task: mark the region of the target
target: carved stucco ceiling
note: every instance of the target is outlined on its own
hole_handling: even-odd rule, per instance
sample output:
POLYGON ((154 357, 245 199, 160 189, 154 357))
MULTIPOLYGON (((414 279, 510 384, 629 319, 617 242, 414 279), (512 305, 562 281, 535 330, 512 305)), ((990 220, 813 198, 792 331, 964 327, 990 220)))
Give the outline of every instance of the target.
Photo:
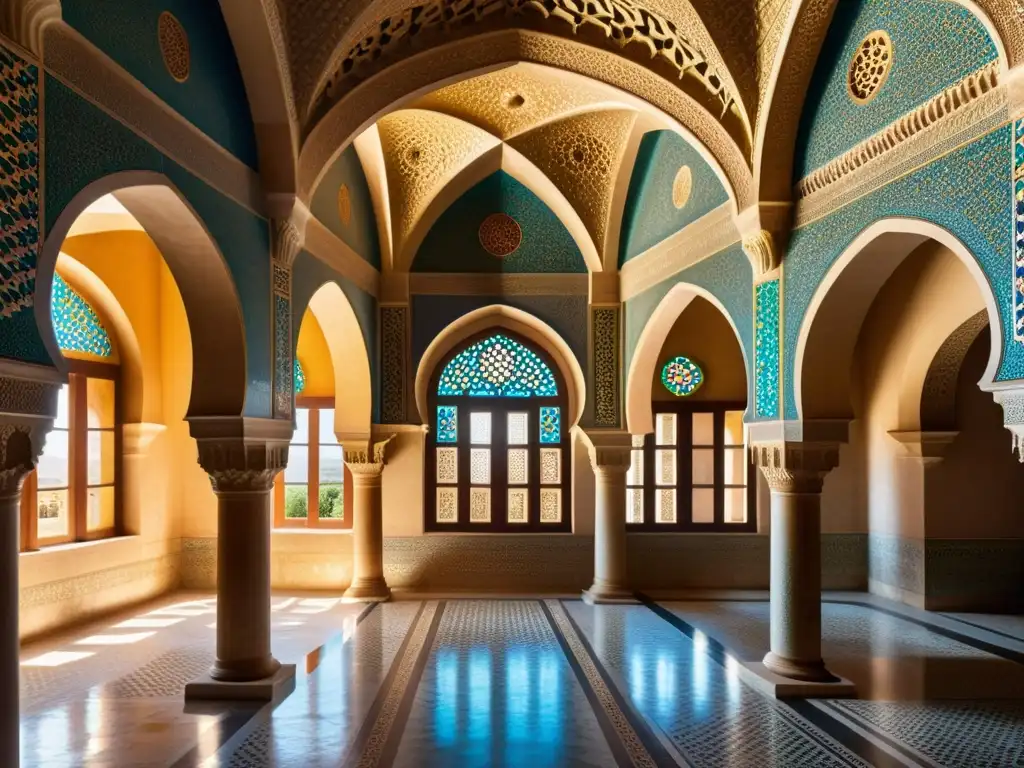
POLYGON ((505 141, 543 124, 579 111, 628 106, 612 89, 583 77, 536 65, 519 63, 442 88, 414 102, 412 107, 443 112, 475 125, 505 141))
POLYGON ((431 201, 462 168, 500 143, 498 139, 468 123, 439 113, 417 109, 395 111, 377 122, 387 179, 394 239, 396 250, 400 249, 431 201))

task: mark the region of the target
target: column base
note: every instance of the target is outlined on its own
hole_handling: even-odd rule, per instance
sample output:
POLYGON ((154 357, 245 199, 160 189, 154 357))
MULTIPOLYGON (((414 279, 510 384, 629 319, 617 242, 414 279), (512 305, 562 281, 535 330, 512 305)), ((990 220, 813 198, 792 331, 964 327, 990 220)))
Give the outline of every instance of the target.
POLYGON ((610 604, 641 604, 632 591, 624 588, 615 588, 599 587, 595 585, 582 592, 582 600, 589 605, 610 604))
POLYGON ((343 594, 343 598, 350 600, 365 602, 382 602, 390 600, 391 596, 391 591, 387 584, 382 578, 378 580, 364 581, 353 583, 343 594))
POLYGON ((797 661, 783 657, 770 651, 763 659, 764 666, 777 675, 794 680, 827 683, 839 680, 826 669, 823 659, 812 662, 797 661))
POLYGON ((761 662, 740 662, 738 669, 740 679, 760 691, 770 696, 781 699, 790 698, 846 698, 857 696, 854 684, 848 680, 830 674, 831 681, 816 681, 800 680, 780 675, 761 662))
POLYGON ((282 664, 272 676, 257 680, 247 681, 226 681, 214 679, 211 675, 205 675, 187 684, 185 690, 185 701, 250 701, 279 702, 288 696, 295 688, 295 664, 282 664))

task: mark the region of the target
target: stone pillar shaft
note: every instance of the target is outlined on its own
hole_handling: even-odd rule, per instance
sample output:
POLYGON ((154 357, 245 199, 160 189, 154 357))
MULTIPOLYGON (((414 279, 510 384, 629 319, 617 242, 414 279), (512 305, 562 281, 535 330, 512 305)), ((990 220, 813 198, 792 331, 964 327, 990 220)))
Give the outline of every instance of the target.
POLYGON ((390 596, 390 590, 385 580, 383 570, 382 474, 383 464, 349 464, 353 483, 353 579, 344 596, 362 600, 387 600, 390 596))
POLYGON ((764 658, 765 667, 780 675, 797 680, 820 682, 831 682, 837 680, 826 668, 821 656, 821 575, 820 504, 823 479, 838 463, 838 445, 786 444, 754 447, 754 457, 766 478, 771 491, 770 651, 764 658))
POLYGON ((249 490, 217 490, 218 510, 218 560, 217 639, 216 660, 210 675, 213 679, 228 682, 246 682, 272 677, 281 665, 271 654, 270 609, 270 544, 272 475, 269 484, 249 490))
POLYGON ((0 491, 0 581, 0 609, 7 618, 0 634, 0 714, 0 764, 15 767, 19 765, 20 737, 20 675, 19 654, 20 650, 18 617, 19 607, 19 574, 18 569, 20 544, 19 537, 20 497, 21 480, 0 491))
POLYGON ((630 465, 631 435, 620 432, 606 432, 596 430, 586 433, 590 443, 590 457, 596 480, 595 521, 594 583, 584 594, 582 599, 591 604, 602 603, 637 602, 628 584, 627 566, 626 511, 626 473, 630 465))

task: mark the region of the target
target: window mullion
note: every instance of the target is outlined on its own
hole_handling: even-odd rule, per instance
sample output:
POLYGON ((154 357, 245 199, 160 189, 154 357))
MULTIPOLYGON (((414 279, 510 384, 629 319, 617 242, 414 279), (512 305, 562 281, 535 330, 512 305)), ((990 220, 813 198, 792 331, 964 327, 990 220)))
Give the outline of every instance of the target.
POLYGON ((88 457, 87 453, 88 417, 86 378, 79 374, 69 374, 69 409, 70 443, 69 460, 71 464, 69 468, 69 499, 71 507, 69 518, 69 534, 72 541, 85 539, 87 531, 87 507, 88 457))
POLYGON ((319 470, 320 408, 309 408, 307 448, 308 465, 307 484, 307 516, 306 523, 307 527, 319 527, 319 470))

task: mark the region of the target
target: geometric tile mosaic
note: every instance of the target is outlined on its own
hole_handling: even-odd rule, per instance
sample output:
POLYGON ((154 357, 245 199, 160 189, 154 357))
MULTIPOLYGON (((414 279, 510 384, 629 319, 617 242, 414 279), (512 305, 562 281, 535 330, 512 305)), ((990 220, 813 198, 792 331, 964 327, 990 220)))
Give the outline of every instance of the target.
POLYGON ((763 419, 777 419, 779 412, 779 377, 780 355, 779 322, 779 291, 780 281, 777 279, 760 283, 755 286, 755 417, 763 419))

